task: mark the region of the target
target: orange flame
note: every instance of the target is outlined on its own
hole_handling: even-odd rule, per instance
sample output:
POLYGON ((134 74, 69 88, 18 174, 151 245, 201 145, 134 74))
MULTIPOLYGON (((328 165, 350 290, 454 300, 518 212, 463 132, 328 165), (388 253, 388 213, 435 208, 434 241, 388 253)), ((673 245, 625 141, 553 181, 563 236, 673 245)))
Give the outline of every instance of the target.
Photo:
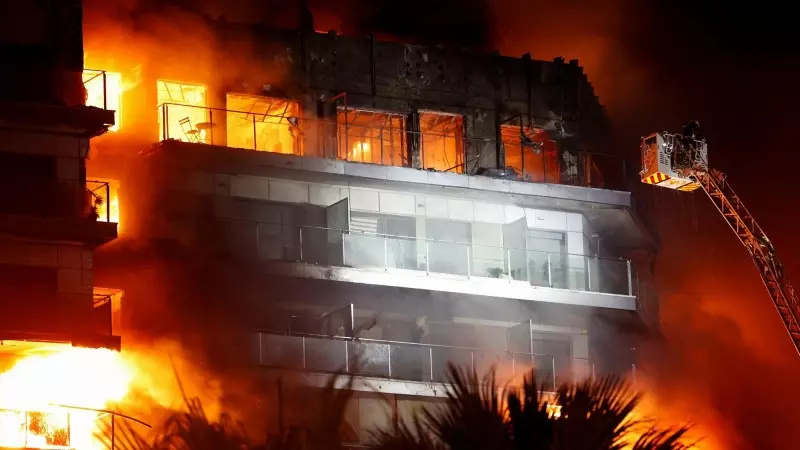
POLYGON ((98 409, 106 409, 110 403, 120 401, 127 393, 135 372, 122 358, 119 353, 103 349, 72 348, 60 344, 36 348, 37 352, 24 356, 10 369, 0 375, 0 447, 13 448, 46 448, 61 447, 77 449, 102 448, 93 435, 97 431, 99 416, 97 412, 68 408, 64 406, 98 409))

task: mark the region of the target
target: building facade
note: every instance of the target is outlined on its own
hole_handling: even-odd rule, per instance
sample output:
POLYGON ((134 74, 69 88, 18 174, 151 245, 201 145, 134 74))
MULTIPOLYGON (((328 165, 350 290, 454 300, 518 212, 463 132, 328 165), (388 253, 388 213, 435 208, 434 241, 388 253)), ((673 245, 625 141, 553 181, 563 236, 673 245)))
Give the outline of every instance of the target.
POLYGON ((110 185, 109 205, 119 200, 120 241, 97 252, 96 275, 103 285, 124 290, 123 326, 153 334, 192 336, 202 341, 215 363, 259 367, 265 378, 299 373, 304 382, 322 386, 330 373, 344 371, 357 376, 349 440, 362 442, 369 427, 406 417, 443 396, 442 384, 448 362, 484 371, 494 366, 503 377, 518 375, 533 367, 552 384, 605 373, 635 373, 635 333, 656 323, 657 303, 649 286, 648 260, 635 256, 654 251, 652 241, 635 214, 623 158, 607 153, 605 116, 578 62, 540 61, 322 33, 278 31, 224 24, 209 24, 224 46, 229 36, 245 34, 256 43, 256 70, 240 70, 221 53, 215 71, 167 63, 171 49, 137 68, 136 86, 122 89, 131 66, 102 67, 119 86, 108 88, 118 109, 116 130, 94 140, 89 175, 110 185))
POLYGON ((102 101, 104 73, 100 71, 84 71, 80 1, 11 3, 0 6, 0 44, 7 69, 3 71, 0 93, 0 182, 4 186, 0 195, 0 301, 3 311, 0 315, 0 360, 4 352, 15 352, 43 341, 85 346, 119 348, 119 340, 111 330, 111 292, 94 288, 92 256, 94 248, 116 238, 118 230, 105 214, 106 184, 87 179, 85 164, 91 138, 101 135, 114 123, 114 112, 104 108, 102 101), (86 105, 86 99, 91 93, 100 107, 86 105))

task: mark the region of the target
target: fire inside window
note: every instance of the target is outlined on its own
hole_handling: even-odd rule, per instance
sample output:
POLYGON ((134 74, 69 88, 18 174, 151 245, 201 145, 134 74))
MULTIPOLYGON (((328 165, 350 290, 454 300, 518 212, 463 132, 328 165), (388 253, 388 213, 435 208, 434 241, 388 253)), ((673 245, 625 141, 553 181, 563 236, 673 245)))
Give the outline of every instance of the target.
POLYGON ((115 132, 121 128, 121 116, 122 78, 120 73, 91 70, 85 70, 83 73, 83 81, 87 96, 86 101, 86 105, 115 111, 115 125, 109 128, 109 131, 115 132))
POLYGON ((424 169, 431 169, 461 173, 463 172, 463 116, 438 112, 429 112, 420 112, 419 116, 421 137, 421 155, 424 169))
POLYGON ((226 95, 227 122, 226 130, 228 147, 241 148, 288 154, 303 155, 303 135, 301 130, 302 126, 299 121, 300 113, 300 106, 297 102, 285 99, 273 98, 230 93, 226 95))
POLYGON ((524 181, 558 183, 560 178, 560 166, 555 142, 549 138, 545 130, 509 125, 502 125, 501 130, 501 138, 505 151, 505 160, 506 166, 515 169, 524 181))
POLYGON ((70 448, 70 416, 68 412, 56 409, 52 411, 40 412, 0 409, 0 448, 70 448))
POLYGON ((348 109, 340 108, 337 112, 337 156, 343 160, 397 166, 409 166, 406 155, 406 117, 402 115, 361 109, 348 109))
POLYGON ((119 191, 119 182, 114 180, 106 180, 98 179, 96 180, 87 180, 86 185, 92 196, 94 211, 97 217, 97 221, 105 222, 118 223, 120 218, 118 189, 119 191))
POLYGON ((160 140, 173 139, 189 142, 210 143, 213 125, 209 117, 209 112, 206 106, 206 86, 161 80, 157 80, 157 86, 158 116, 160 140))

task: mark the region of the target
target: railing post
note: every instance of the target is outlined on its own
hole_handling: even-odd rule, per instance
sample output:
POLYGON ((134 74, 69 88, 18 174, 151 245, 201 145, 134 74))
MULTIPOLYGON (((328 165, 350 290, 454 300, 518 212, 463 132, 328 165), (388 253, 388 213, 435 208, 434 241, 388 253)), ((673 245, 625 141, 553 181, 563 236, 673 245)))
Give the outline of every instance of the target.
POLYGON ((511 263, 511 253, 510 248, 506 250, 507 267, 507 271, 509 279, 509 283, 514 280, 513 279, 511 263))
POLYGON ((209 135, 210 133, 209 141, 211 142, 205 142, 208 144, 215 144, 214 139, 213 133, 214 133, 213 111, 211 108, 210 108, 208 109, 209 115, 209 124, 210 122, 209 130, 209 135))
POLYGON ((299 229, 299 254, 300 262, 304 262, 303 245, 304 245, 303 240, 303 228, 302 225, 299 229))
POLYGON ((306 341, 304 336, 301 336, 302 359, 302 368, 305 369, 307 368, 306 357, 306 341))
POLYGON ((106 72, 102 70, 103 88, 103 108, 104 110, 108 110, 107 103, 107 81, 106 72))
POLYGON ((392 376, 391 354, 391 348, 392 344, 387 344, 388 352, 388 375, 390 379, 392 376))
POLYGON ((433 374, 433 367, 432 348, 434 348, 430 346, 428 347, 429 351, 429 362, 430 380, 428 380, 432 382, 434 381, 433 374))
POLYGON ((548 274, 547 272, 548 280, 548 286, 552 288, 552 273, 551 258, 551 254, 547 252, 547 268, 548 274))
POLYGON ((342 254, 342 266, 346 268, 346 250, 345 239, 345 235, 344 231, 341 231, 341 236, 342 248, 341 247, 342 254))
POLYGON ((470 278, 471 274, 471 258, 470 245, 466 245, 467 255, 467 277, 470 278))
POLYGON ((475 356, 474 351, 471 351, 471 369, 472 373, 475 373, 475 356))
POLYGON ((587 271, 586 269, 587 277, 587 290, 591 292, 592 288, 591 277, 591 256, 590 256, 586 258, 586 265, 587 271))
POLYGON ((255 151, 259 150, 257 148, 257 141, 256 122, 256 117, 254 113, 253 116, 253 150, 255 151))
POLYGON ((388 238, 385 234, 383 239, 384 243, 384 255, 385 271, 388 271, 388 238))
POLYGON ((512 369, 512 376, 516 375, 515 369, 516 371, 515 362, 515 355, 512 351, 511 355, 512 369))
POLYGON ((106 222, 110 224, 110 211, 111 207, 110 188, 110 183, 107 182, 105 185, 106 195, 106 222))
POLYGON ((168 104, 164 104, 164 124, 165 130, 164 135, 164 139, 167 140, 169 139, 169 124, 168 126, 169 121, 168 104))
POLYGON ((552 357, 552 364, 553 384, 553 388, 555 392, 557 388, 556 377, 556 372, 555 357, 552 357))
POLYGON ((631 267, 631 262, 630 260, 626 260, 627 265, 628 285, 628 295, 632 296, 633 294, 632 274, 631 267))
POLYGON ((426 270, 426 274, 430 274, 429 247, 427 239, 425 241, 424 239, 425 245, 425 252, 426 270))
POLYGON ((346 339, 343 340, 345 352, 345 369, 346 373, 349 373, 350 368, 349 367, 349 354, 348 345, 349 341, 346 339))

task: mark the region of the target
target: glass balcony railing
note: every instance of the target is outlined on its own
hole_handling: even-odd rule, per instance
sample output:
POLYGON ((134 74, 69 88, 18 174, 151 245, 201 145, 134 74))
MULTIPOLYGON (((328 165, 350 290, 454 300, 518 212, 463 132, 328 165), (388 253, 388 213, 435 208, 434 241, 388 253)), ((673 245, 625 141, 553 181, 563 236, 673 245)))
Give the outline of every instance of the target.
POLYGON ((624 259, 591 256, 453 242, 414 237, 374 234, 317 227, 304 227, 255 222, 235 221, 243 232, 237 235, 235 246, 241 246, 245 235, 250 237, 250 245, 258 259, 298 262, 313 264, 388 271, 412 271, 452 277, 494 279, 526 283, 533 286, 632 296, 636 294, 637 279, 630 262, 624 259))
POLYGON ((395 127, 392 121, 387 125, 366 126, 327 120, 315 120, 279 115, 262 114, 189 105, 165 103, 159 106, 158 114, 161 139, 208 144, 259 151, 343 160, 355 162, 472 174, 477 172, 482 158, 489 158, 498 148, 505 149, 508 164, 515 168, 488 175, 525 181, 620 190, 626 190, 624 157, 584 151, 552 148, 548 150, 530 148, 520 143, 488 139, 409 131, 395 127), (418 153, 419 162, 412 161, 411 154, 418 153), (466 160, 467 155, 478 155, 473 160, 466 160))
POLYGON ((484 374, 494 367, 500 380, 504 380, 536 370, 537 378, 555 387, 564 382, 580 380, 606 373, 635 374, 634 367, 623 363, 611 363, 582 358, 438 345, 364 339, 356 339, 301 335, 285 335, 259 331, 256 336, 257 352, 256 358, 259 365, 270 367, 332 373, 347 373, 355 375, 424 382, 446 382, 449 363, 484 374))

